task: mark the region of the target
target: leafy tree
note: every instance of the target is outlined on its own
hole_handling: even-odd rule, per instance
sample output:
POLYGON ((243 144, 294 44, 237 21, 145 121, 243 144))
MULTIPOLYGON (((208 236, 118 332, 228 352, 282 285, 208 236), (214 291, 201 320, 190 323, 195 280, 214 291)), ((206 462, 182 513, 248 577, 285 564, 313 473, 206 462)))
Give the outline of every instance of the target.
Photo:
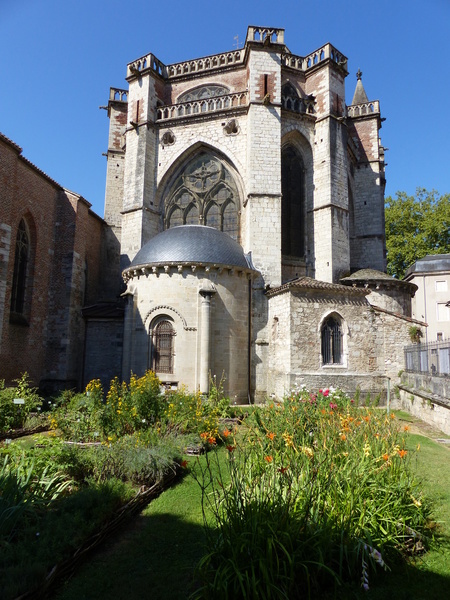
POLYGON ((404 192, 397 192, 395 198, 387 197, 385 205, 386 233, 387 259, 387 270, 389 274, 400 279, 404 276, 407 269, 417 260, 429 254, 441 254, 450 253, 450 194, 440 196, 435 190, 429 191, 422 188, 417 188, 415 196, 409 196, 404 192))

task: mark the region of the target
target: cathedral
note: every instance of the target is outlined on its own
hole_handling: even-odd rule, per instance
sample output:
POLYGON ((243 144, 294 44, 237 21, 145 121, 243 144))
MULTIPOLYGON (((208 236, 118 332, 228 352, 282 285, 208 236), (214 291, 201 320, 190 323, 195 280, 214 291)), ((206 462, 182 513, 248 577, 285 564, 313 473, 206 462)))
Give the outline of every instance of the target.
MULTIPOLYGON (((213 377, 224 382, 224 391, 235 403, 259 401, 271 396, 280 398, 294 387, 338 387, 350 393, 379 394, 403 367, 403 347, 408 343, 414 285, 386 276, 384 205, 385 165, 379 134, 382 122, 378 100, 368 100, 359 71, 351 105, 345 104, 347 58, 329 43, 306 55, 296 55, 286 46, 284 29, 249 26, 244 47, 167 66, 150 53, 127 64, 126 89, 111 88, 107 109, 109 121, 105 207, 99 250, 90 260, 101 266, 91 295, 78 307, 83 324, 76 333, 82 341, 82 364, 76 376, 78 388, 95 376, 106 382, 116 374, 124 379, 152 368, 169 390, 184 387, 207 393, 213 377)), ((12 224, 12 240, 19 226, 12 224)))

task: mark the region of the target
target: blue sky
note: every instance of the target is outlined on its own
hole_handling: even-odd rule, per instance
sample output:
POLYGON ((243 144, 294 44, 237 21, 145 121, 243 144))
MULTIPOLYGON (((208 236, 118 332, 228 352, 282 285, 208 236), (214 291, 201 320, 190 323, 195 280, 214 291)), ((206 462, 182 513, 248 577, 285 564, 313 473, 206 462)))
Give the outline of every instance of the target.
POLYGON ((166 64, 233 49, 236 34, 244 42, 248 24, 285 28, 285 43, 295 55, 306 55, 328 41, 348 57, 347 103, 351 102, 356 82, 355 72, 360 68, 363 73, 363 84, 370 100, 380 100, 382 116, 386 118, 380 133, 383 145, 390 149, 386 154, 387 195, 394 195, 399 189, 413 195, 417 187, 435 189, 442 194, 450 193, 449 143, 450 125, 450 0, 306 1, 229 0, 220 3, 203 0, 157 0, 0 0, 0 131, 24 149, 22 154, 63 186, 82 194, 99 214, 103 215, 106 160, 102 155, 107 149, 108 121, 106 112, 97 107, 107 104, 110 86, 126 88, 126 64, 150 51, 166 64))

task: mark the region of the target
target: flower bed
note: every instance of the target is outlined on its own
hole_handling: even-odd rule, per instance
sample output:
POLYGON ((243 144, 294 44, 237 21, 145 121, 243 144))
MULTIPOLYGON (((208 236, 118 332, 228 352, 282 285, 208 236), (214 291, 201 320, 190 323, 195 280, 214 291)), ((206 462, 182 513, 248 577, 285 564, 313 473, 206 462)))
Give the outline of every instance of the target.
POLYGON ((393 415, 368 408, 357 408, 354 402, 340 393, 322 389, 317 395, 302 391, 291 395, 282 402, 255 411, 245 422, 240 432, 228 432, 226 439, 228 457, 227 470, 213 477, 219 466, 214 455, 208 457, 207 468, 197 471, 196 476, 203 490, 204 514, 210 532, 209 551, 200 564, 199 575, 203 584, 196 597, 247 598, 290 598, 319 597, 348 582, 360 582, 364 589, 369 589, 369 572, 379 569, 394 568, 407 554, 423 552, 429 542, 428 522, 430 507, 409 470, 404 431, 400 431, 393 415))

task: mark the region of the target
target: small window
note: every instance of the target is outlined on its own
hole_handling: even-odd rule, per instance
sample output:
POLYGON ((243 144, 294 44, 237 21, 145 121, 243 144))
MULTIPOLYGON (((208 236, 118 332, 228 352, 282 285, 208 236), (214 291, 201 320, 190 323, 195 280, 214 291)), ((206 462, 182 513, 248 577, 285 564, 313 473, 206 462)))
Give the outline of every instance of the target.
MULTIPOLYGON (((437 332, 437 341, 443 341, 443 333, 441 332, 437 332)), ((436 353, 436 350, 435 351, 436 353)))
POLYGON ((30 239, 24 219, 20 221, 16 239, 15 252, 14 268, 12 289, 11 302, 11 313, 18 315, 24 314, 27 285, 27 279, 30 255, 30 239))
POLYGON ((152 369, 157 373, 173 373, 174 338, 175 332, 171 322, 167 320, 162 320, 158 322, 153 330, 152 349, 152 369))
POLYGON ((437 281, 435 282, 435 286, 436 292, 447 292, 448 288, 447 281, 445 280, 440 280, 442 281, 437 281))
POLYGON ((323 323, 321 334, 321 341, 322 361, 324 365, 335 364, 343 364, 343 349, 342 330, 340 322, 335 317, 331 316, 323 323))
POLYGON ((450 319, 450 308, 445 304, 447 303, 437 303, 437 320, 440 321, 449 321, 450 319))

